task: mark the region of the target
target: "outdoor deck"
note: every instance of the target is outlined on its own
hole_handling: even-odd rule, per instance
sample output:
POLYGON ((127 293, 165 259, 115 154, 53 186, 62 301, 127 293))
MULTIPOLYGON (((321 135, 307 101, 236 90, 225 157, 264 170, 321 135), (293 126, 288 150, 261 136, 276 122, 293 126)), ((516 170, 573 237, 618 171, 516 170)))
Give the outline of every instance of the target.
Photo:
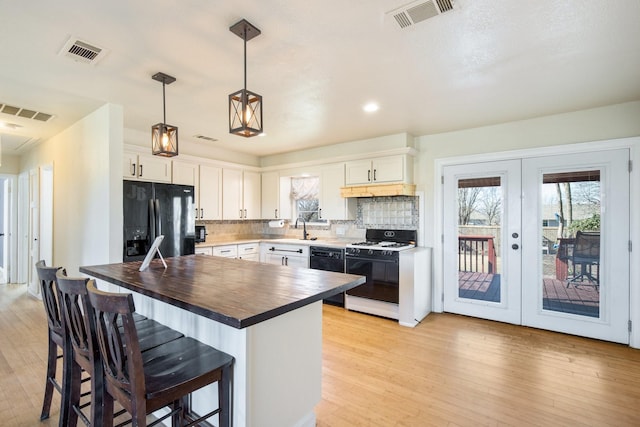
MULTIPOLYGON (((598 291, 595 287, 578 283, 576 287, 573 283, 567 287, 566 282, 551 278, 543 278, 543 309, 592 317, 599 317, 599 302, 600 296, 598 291)), ((495 274, 476 272, 459 272, 459 297, 494 302, 499 302, 500 296, 500 274, 495 274)))

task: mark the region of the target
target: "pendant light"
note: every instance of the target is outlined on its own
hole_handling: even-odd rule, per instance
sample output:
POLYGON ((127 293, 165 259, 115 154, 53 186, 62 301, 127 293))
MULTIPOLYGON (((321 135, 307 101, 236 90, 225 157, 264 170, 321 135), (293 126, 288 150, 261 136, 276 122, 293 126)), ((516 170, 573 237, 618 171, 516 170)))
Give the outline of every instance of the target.
POLYGON ((242 20, 231 26, 229 30, 244 40, 244 88, 236 92, 229 95, 229 132, 236 135, 247 137, 252 137, 263 133, 262 112, 262 96, 247 90, 247 79, 246 42, 261 34, 261 31, 243 18, 242 20))
POLYGON ((178 156, 178 127, 166 124, 165 86, 176 81, 176 78, 160 72, 152 75, 152 79, 157 81, 162 82, 163 92, 163 122, 152 126, 152 154, 167 157, 178 156))

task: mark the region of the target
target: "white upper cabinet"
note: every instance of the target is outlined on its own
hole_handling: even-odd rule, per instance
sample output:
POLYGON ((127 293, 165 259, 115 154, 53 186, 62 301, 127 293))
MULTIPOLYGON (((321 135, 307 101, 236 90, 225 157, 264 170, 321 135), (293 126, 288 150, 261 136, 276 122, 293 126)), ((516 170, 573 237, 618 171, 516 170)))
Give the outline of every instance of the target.
POLYGON ((352 198, 342 198, 339 189, 345 185, 345 164, 343 163, 322 166, 320 170, 320 178, 319 213, 320 219, 335 220, 342 220, 355 219, 356 211, 356 199, 352 198))
POLYGON ((223 220, 244 219, 260 219, 261 195, 261 180, 260 173, 256 172, 237 169, 230 169, 224 168, 222 173, 223 199, 223 220))
POLYGON ((195 189, 195 205, 196 209, 195 216, 196 220, 218 220, 222 219, 222 168, 213 166, 173 160, 173 183, 184 185, 193 185, 195 189))
POLYGON ((282 213, 280 209, 280 179, 279 172, 267 172, 262 173, 261 190, 261 194, 262 198, 261 203, 261 219, 278 219, 282 218, 282 213))
POLYGON ((204 220, 222 220, 222 168, 209 165, 200 165, 199 170, 199 211, 197 219, 204 220))
POLYGON ((352 161, 346 163, 346 180, 345 185, 358 185, 378 183, 401 182, 411 183, 412 178, 410 173, 411 169, 406 155, 395 155, 364 160, 352 161))
POLYGON ((154 156, 150 154, 144 154, 129 152, 123 152, 123 178, 129 180, 161 182, 172 183, 172 168, 171 159, 163 157, 154 156))

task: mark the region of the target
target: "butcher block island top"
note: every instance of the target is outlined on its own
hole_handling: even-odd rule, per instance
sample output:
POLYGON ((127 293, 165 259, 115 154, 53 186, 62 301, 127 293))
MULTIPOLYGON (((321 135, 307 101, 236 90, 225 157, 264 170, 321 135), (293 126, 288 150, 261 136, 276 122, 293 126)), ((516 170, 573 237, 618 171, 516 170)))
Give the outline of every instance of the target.
POLYGON ((108 282, 236 328, 241 329, 262 322, 352 288, 365 282, 365 277, 354 275, 260 263, 244 260, 204 255, 190 255, 164 259, 168 265, 166 271, 159 259, 154 260, 146 271, 139 272, 140 262, 132 262, 80 267, 81 272, 108 282))

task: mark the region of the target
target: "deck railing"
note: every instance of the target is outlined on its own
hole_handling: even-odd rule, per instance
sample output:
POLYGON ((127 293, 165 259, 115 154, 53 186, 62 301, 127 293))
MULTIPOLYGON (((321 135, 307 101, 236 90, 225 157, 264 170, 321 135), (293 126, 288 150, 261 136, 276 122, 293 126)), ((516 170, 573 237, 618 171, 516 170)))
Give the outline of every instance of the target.
POLYGON ((496 252, 493 236, 467 235, 459 235, 459 258, 458 263, 459 267, 459 271, 470 272, 496 273, 496 252))

